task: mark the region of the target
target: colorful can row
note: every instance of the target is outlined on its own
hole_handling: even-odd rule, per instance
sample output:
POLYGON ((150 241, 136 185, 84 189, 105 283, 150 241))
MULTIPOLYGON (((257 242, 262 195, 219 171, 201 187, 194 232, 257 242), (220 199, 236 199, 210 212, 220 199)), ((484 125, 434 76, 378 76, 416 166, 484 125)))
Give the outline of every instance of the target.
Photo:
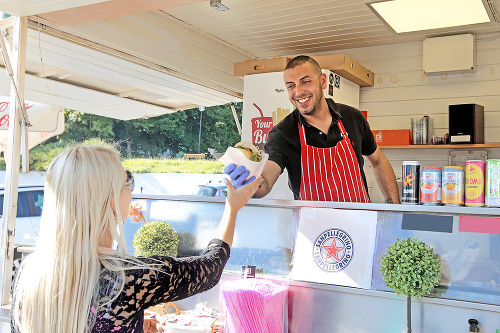
POLYGON ((417 161, 404 161, 402 173, 403 183, 401 202, 406 204, 438 205, 440 204, 452 206, 462 206, 461 205, 483 207, 500 207, 500 159, 490 159, 485 162, 481 160, 470 160, 465 162, 465 168, 458 166, 446 166, 442 169, 439 167, 422 167, 420 171, 420 163, 417 161))

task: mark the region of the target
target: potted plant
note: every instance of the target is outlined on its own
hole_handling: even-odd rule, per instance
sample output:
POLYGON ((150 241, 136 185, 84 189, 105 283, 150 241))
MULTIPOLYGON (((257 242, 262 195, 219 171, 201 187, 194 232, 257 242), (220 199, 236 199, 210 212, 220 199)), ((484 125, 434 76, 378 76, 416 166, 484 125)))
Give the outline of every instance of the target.
POLYGON ((133 243, 135 257, 148 257, 153 255, 157 255, 175 257, 177 256, 178 244, 177 232, 165 222, 153 221, 141 225, 134 236, 133 243))
POLYGON ((440 258, 435 254, 433 249, 423 242, 417 239, 411 237, 403 240, 399 239, 387 248, 387 252, 381 258, 380 268, 385 284, 394 291, 398 295, 402 294, 407 296, 407 332, 411 333, 411 298, 416 297, 420 298, 430 293, 433 288, 438 285, 438 281, 440 274, 440 258))

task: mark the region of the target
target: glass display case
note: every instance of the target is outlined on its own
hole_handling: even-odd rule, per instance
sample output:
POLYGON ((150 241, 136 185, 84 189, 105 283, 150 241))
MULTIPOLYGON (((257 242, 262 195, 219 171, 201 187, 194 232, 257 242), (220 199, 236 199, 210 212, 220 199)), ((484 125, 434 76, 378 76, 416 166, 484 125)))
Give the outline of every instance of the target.
MULTIPOLYGON (((289 304, 289 332, 322 332, 309 327, 339 325, 345 328, 358 328, 375 323, 393 323, 395 327, 405 328, 405 297, 396 295, 386 287, 379 270, 380 258, 386 252, 387 246, 399 239, 414 237, 428 244, 439 255, 441 262, 441 274, 438 285, 429 296, 415 301, 414 327, 416 331, 435 332, 452 332, 465 327, 469 318, 479 317, 480 325, 494 331, 496 322, 489 317, 500 315, 500 227, 500 208, 491 208, 343 203, 334 203, 252 199, 238 214, 234 243, 224 276, 232 278, 241 271, 241 265, 256 265, 258 276, 270 279, 287 280, 290 286, 289 304), (356 288, 303 281, 293 281, 290 274, 294 260, 294 249, 301 212, 303 208, 322 209, 362 210, 376 212, 376 236, 370 289, 356 288), (366 316, 373 319, 367 325, 356 321, 357 313, 345 313, 344 306, 361 306, 366 307, 366 316), (324 306, 331 303, 335 314, 330 320, 320 315, 325 311, 324 306), (444 330, 437 330, 447 320, 451 326, 444 330), (298 317, 297 311, 305 311, 311 315, 298 317), (458 322, 456 316, 463 316, 463 323, 458 322), (482 227, 474 228, 475 219, 482 227), (393 316, 395 307, 400 314, 393 316), (457 330, 449 330, 454 324, 457 330)), ((146 221, 165 221, 179 233, 179 256, 199 255, 214 235, 224 208, 224 198, 205 198, 186 196, 155 196, 135 195, 132 203, 141 206, 146 221)), ((124 225, 128 251, 133 254, 133 234, 142 223, 129 218, 124 225)), ((197 296, 196 301, 202 300, 216 302, 217 291, 213 291, 211 296, 197 296)), ((335 219, 329 222, 335 227, 335 219)), ((381 328, 379 332, 389 332, 381 328)))

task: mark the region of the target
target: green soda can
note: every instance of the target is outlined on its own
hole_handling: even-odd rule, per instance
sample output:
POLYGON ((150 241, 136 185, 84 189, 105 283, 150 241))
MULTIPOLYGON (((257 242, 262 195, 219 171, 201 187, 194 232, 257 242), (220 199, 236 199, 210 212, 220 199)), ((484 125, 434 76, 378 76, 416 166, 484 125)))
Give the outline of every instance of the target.
POLYGON ((485 186, 485 207, 500 207, 500 159, 490 159, 486 161, 485 170, 486 177, 485 186))

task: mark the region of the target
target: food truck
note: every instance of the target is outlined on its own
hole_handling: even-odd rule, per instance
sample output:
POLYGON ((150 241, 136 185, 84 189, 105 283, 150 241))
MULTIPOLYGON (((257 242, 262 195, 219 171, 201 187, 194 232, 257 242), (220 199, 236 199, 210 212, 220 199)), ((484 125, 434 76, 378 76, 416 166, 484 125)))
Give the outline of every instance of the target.
MULTIPOLYGON (((9 330, 9 297, 12 254, 8 240, 13 238, 19 158, 29 158, 27 146, 20 144, 30 130, 20 100, 126 120, 151 117, 198 107, 243 102, 242 139, 261 147, 271 127, 293 109, 287 99, 285 86, 279 84, 287 60, 302 53, 318 58, 332 85, 330 97, 363 111, 379 145, 399 180, 400 196, 406 179, 402 167, 405 161, 417 161, 420 167, 466 166, 467 161, 500 160, 500 44, 499 5, 489 1, 480 2, 488 19, 459 26, 434 26, 399 32, 366 1, 301 1, 191 0, 143 2, 132 0, 25 1, 1 0, 0 11, 12 15, 0 21, 3 41, 15 75, 0 74, 0 96, 11 96, 9 114, 13 125, 5 152, 12 164, 7 168, 6 187, 10 194, 2 223, 2 332, 9 330), (410 144, 422 118, 429 118, 425 142, 410 144), (452 143, 442 144, 447 136, 452 143)), ((428 297, 412 300, 413 330, 417 332, 467 332, 469 319, 476 319, 483 333, 499 330, 500 298, 497 287, 500 283, 500 209, 496 207, 385 204, 369 165, 364 163, 371 203, 294 201, 288 188, 286 175, 282 175, 272 192, 263 199, 251 199, 239 215, 234 245, 221 282, 213 290, 176 303, 183 310, 193 309, 199 302, 218 309, 221 284, 241 276, 241 266, 256 266, 257 277, 288 285, 284 316, 287 332, 402 332, 406 326, 406 298, 387 289, 378 267, 387 247, 398 239, 415 237, 430 245, 439 256, 441 265, 439 284, 428 297), (315 260, 313 242, 337 237, 347 240, 341 253, 351 259, 331 267, 315 260)), ((201 250, 209 240, 224 206, 224 198, 134 195, 147 220, 161 220, 194 236, 194 249, 201 250)), ((438 13, 439 23, 447 16, 460 16, 450 8, 426 8, 419 15, 414 8, 396 12, 405 21, 438 13)), ((130 221, 128 231, 138 228, 130 221)))

